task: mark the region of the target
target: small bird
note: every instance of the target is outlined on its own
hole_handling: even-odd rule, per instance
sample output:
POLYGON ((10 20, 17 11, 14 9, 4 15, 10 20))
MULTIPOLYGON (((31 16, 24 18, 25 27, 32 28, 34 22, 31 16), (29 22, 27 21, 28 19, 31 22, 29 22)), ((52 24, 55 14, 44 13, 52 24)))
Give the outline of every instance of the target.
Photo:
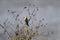
POLYGON ((24 20, 27 26, 29 26, 28 22, 30 21, 28 19, 26 15, 24 18, 24 20))

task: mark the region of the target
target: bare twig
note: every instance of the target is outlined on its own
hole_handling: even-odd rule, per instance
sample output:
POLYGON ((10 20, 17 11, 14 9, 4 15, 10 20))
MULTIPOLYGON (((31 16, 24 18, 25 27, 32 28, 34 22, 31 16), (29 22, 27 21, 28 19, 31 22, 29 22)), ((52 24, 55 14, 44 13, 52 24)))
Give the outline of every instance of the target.
POLYGON ((26 7, 25 6, 19 14, 19 16, 22 12, 23 14, 24 9, 28 8, 26 7))
POLYGON ((5 27, 1 24, 0 25, 5 31, 5 33, 6 31, 8 35, 11 40, 11 37, 5 27))
POLYGON ((35 12, 35 8, 32 13, 32 15, 29 11, 29 10, 28 8, 28 12, 30 19, 29 17, 29 21, 30 21, 32 17, 34 12, 35 12))

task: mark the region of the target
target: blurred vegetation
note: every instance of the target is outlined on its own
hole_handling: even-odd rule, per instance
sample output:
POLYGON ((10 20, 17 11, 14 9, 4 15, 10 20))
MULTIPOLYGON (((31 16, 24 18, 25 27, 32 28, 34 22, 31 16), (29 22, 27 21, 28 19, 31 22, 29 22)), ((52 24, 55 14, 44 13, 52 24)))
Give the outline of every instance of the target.
POLYGON ((34 31, 30 31, 28 28, 28 26, 24 27, 27 29, 24 30, 22 28, 21 32, 20 33, 16 31, 15 35, 13 36, 12 40, 31 40, 34 36, 38 35, 38 30, 34 31), (22 30, 24 31, 25 32, 22 32, 22 30), (16 35, 17 34, 19 35, 16 35))
MULTIPOLYGON (((7 32, 6 27, 8 24, 6 24, 7 20, 4 22, 4 26, 0 24, 0 26, 5 30, 5 32, 7 32, 7 34, 9 35, 9 37, 11 40, 32 40, 34 37, 39 35, 39 29, 40 27, 45 26, 44 24, 41 24, 42 21, 44 21, 44 18, 42 18, 42 20, 39 20, 39 24, 38 25, 36 25, 35 30, 33 30, 33 28, 32 29, 30 29, 30 23, 28 27, 25 23, 24 27, 22 27, 21 29, 19 25, 23 24, 19 19, 20 14, 18 14, 15 16, 15 26, 16 26, 16 31, 14 33, 16 34, 12 35, 12 37, 10 36, 10 34, 7 32), (19 22, 21 22, 19 23, 19 22), (21 23, 21 24, 20 23, 21 23)), ((32 13, 30 13, 29 8, 27 9, 28 11, 29 18, 27 17, 29 22, 28 23, 31 21, 31 19, 34 19, 34 18, 38 14, 36 12, 39 11, 38 7, 32 11, 32 13)), ((14 13, 16 13, 16 11, 13 12, 10 12, 10 10, 7 11, 11 13, 14 15, 14 13)), ((21 14, 25 8, 26 9, 27 7, 24 7, 24 9, 21 11, 21 14)), ((32 23, 31 24, 33 25, 33 22, 34 20, 32 20, 32 23)), ((10 23, 11 25, 13 25, 10 23)), ((31 26, 34 27, 34 26, 31 26)))
POLYGON ((16 20, 17 22, 15 35, 13 35, 12 40, 32 40, 32 38, 38 35, 38 29, 40 29, 36 27, 35 30, 31 29, 30 30, 28 25, 23 26, 25 27, 24 28, 20 28, 20 31, 19 29, 19 25, 18 20, 19 20, 17 15, 16 20), (23 30, 23 31, 22 32, 22 30, 23 30))

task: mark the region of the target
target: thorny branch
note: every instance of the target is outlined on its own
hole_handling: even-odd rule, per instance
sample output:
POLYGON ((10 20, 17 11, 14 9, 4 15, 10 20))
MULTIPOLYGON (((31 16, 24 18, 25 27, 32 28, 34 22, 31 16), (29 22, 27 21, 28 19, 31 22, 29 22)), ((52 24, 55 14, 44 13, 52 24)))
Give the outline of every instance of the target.
POLYGON ((35 12, 35 8, 32 13, 32 15, 29 11, 29 10, 28 8, 28 12, 30 19, 29 17, 29 22, 34 14, 33 13, 35 12))
POLYGON ((22 21, 21 22, 18 18, 20 15, 18 13, 15 19, 15 21, 19 21, 22 25, 23 24, 22 21))
MULTIPOLYGON (((28 14, 30 18, 29 19, 29 23, 31 19, 32 19, 36 16, 36 11, 37 13, 38 9, 37 7, 35 11, 35 8, 31 14, 28 7, 28 14), (33 18, 32 18, 32 17, 33 17, 33 18)), ((33 20, 32 20, 32 24, 33 24, 33 20)))

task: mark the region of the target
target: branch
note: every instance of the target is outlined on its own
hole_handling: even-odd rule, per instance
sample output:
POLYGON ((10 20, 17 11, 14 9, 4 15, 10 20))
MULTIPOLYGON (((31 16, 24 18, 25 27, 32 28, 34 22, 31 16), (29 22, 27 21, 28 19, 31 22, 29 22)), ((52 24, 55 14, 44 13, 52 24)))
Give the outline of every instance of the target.
POLYGON ((5 27, 4 29, 4 27, 1 23, 0 25, 5 31, 5 33, 6 31, 9 37, 10 39, 11 37, 7 31, 5 27))
POLYGON ((31 15, 28 8, 28 10, 29 14, 28 12, 30 19, 29 17, 29 22, 31 19, 33 15, 34 17, 33 13, 35 12, 35 8, 32 13, 31 15))
POLYGON ((23 14, 24 9, 28 8, 26 7, 24 7, 20 13, 19 16, 22 12, 23 14))

